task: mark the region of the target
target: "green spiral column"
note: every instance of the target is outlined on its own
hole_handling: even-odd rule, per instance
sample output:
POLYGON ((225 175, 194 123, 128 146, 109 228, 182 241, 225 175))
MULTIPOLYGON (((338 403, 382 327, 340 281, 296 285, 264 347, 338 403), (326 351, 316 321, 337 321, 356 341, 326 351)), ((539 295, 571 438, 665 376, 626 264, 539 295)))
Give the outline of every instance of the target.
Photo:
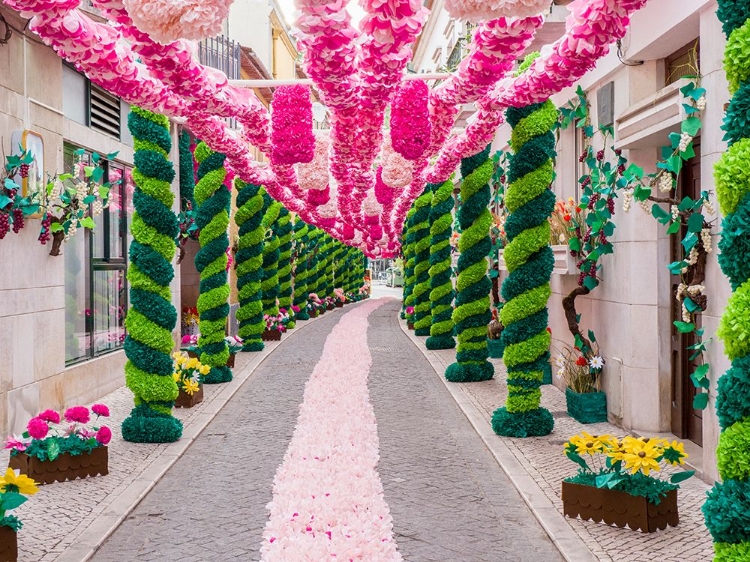
POLYGON ((331 262, 333 247, 333 239, 328 233, 324 234, 320 254, 319 270, 320 278, 319 276, 318 294, 321 299, 331 296, 332 291, 331 284, 332 286, 331 262))
POLYGON ((489 183, 493 172, 493 164, 488 158, 490 146, 473 157, 463 159, 461 163, 462 182, 460 190, 461 202, 457 216, 462 231, 459 241, 458 277, 456 285, 457 293, 452 319, 456 327, 458 343, 455 363, 448 366, 445 373, 446 379, 452 382, 474 382, 488 380, 494 376, 494 366, 488 361, 487 326, 491 319, 490 304, 491 282, 487 275, 488 265, 487 257, 491 247, 489 228, 493 222, 488 207, 491 194, 489 183))
POLYGON ((172 303, 170 284, 174 276, 172 261, 175 251, 174 241, 178 230, 177 219, 172 209, 174 198, 171 187, 175 172, 168 158, 171 148, 168 118, 132 106, 128 121, 135 148, 133 179, 136 186, 133 196, 134 211, 131 223, 132 240, 129 250, 130 261, 127 276, 130 286, 130 306, 125 323, 127 335, 124 345, 127 361, 125 366, 126 384, 133 393, 135 406, 122 425, 123 439, 133 442, 164 443, 177 441, 182 435, 183 424, 172 416, 172 408, 179 391, 171 376, 174 368, 171 353, 174 346, 172 332, 176 325, 177 313, 172 303))
POLYGON ((334 288, 344 289, 343 285, 345 268, 345 262, 347 251, 347 247, 341 242, 337 240, 335 244, 335 249, 333 257, 333 273, 334 271, 333 282, 334 288))
POLYGON ((431 350, 444 349, 452 349, 456 346, 453 334, 452 306, 454 294, 452 279, 452 268, 450 240, 452 235, 453 216, 452 211, 454 206, 453 189, 453 181, 450 179, 442 184, 435 184, 430 212, 430 238, 429 277, 431 290, 429 294, 431 319, 430 336, 426 341, 426 347, 431 350))
POLYGON ((437 184, 427 184, 423 193, 417 199, 414 204, 415 212, 413 219, 414 237, 414 256, 415 264, 414 268, 415 284, 412 290, 415 310, 415 335, 420 336, 429 336, 431 324, 430 305, 429 295, 430 291, 429 263, 431 242, 430 231, 430 215, 432 199, 432 193, 437 184))
POLYGON ((309 320, 310 316, 307 310, 307 306, 309 292, 307 287, 310 274, 309 263, 310 265, 310 259, 308 251, 310 226, 298 216, 294 226, 294 235, 296 255, 294 281, 293 304, 300 309, 296 315, 299 320, 309 320))
POLYGON ((179 136, 179 178, 181 205, 183 211, 187 206, 188 201, 194 209, 195 205, 194 193, 195 183, 193 160, 193 156, 190 149, 191 140, 188 132, 183 130, 179 136))
POLYGON ((414 235, 414 216, 417 208, 413 205, 407 213, 404 228, 402 235, 402 243, 404 259, 404 280, 403 303, 402 318, 405 317, 405 312, 407 308, 414 306, 413 290, 416 284, 414 247, 415 246, 414 235))
POLYGON ((264 327, 261 296, 262 266, 262 255, 264 232, 262 221, 264 211, 263 190, 261 186, 236 180, 238 189, 235 219, 239 233, 239 239, 235 267, 237 275, 237 286, 240 305, 236 315, 239 326, 238 334, 243 340, 243 351, 261 351, 264 347, 261 337, 264 327))
POLYGON ((550 227, 548 219, 555 206, 555 195, 549 188, 553 179, 553 158, 555 154, 555 137, 552 131, 557 119, 557 110, 550 100, 543 103, 507 110, 506 119, 512 127, 511 146, 514 152, 508 171, 509 186, 505 202, 510 213, 505 226, 509 242, 505 248, 504 255, 509 274, 502 287, 502 295, 506 303, 501 311, 501 320, 504 326, 503 339, 506 345, 503 358, 508 372, 508 396, 505 407, 497 410, 493 415, 492 425, 496 434, 517 437, 548 435, 553 430, 554 422, 550 412, 540 407, 541 395, 540 387, 549 364, 551 336, 547 329, 548 323, 547 303, 551 294, 550 281, 554 260, 550 244, 550 227))
POLYGON ((726 112, 723 127, 729 147, 714 168, 716 193, 724 219, 719 246, 719 264, 729 279, 733 291, 720 322, 717 334, 724 344, 725 353, 731 361, 731 368, 718 380, 718 392, 715 405, 721 429, 716 457, 721 481, 713 487, 703 508, 706 524, 714 540, 715 562, 745 562, 750 560, 750 431, 750 262, 748 258, 750 251, 750 177, 747 172, 750 161, 750 128, 747 115, 750 102, 750 3, 719 0, 718 16, 728 37, 724 59, 724 66, 732 98, 726 112))
MULTIPOLYGON (((291 280, 292 264, 291 260, 292 256, 292 243, 293 227, 290 214, 287 209, 282 207, 277 223, 278 227, 279 245, 279 264, 278 268, 279 288, 279 308, 284 308, 292 318, 294 314, 291 308, 292 302, 292 287, 291 280)), ((295 325, 293 318, 287 325, 287 329, 293 329, 295 325)))
POLYGON ((309 246, 308 244, 309 263, 308 267, 309 271, 307 287, 308 297, 310 293, 318 294, 320 278, 320 250, 322 241, 323 231, 316 227, 311 226, 309 233, 309 246))
POLYGON ((201 142, 196 147, 194 155, 199 165, 197 173, 198 179, 195 189, 195 197, 197 206, 196 225, 200 232, 199 237, 200 248, 195 257, 196 268, 200 274, 199 296, 197 305, 200 321, 200 335, 198 343, 201 363, 211 367, 211 371, 204 381, 207 385, 232 381, 232 370, 226 366, 229 356, 229 351, 225 338, 229 307, 228 301, 230 290, 227 273, 229 240, 227 232, 229 224, 229 211, 231 203, 231 194, 224 184, 226 174, 224 154, 212 152, 205 143, 201 142))

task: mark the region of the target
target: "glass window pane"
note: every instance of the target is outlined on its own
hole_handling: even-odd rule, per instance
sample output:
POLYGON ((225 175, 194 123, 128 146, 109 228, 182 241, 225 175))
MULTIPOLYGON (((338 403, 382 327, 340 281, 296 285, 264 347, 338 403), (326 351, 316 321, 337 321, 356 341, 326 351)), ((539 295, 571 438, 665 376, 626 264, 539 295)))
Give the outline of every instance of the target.
POLYGON ((88 125, 88 100, 86 79, 85 76, 79 73, 73 68, 64 63, 63 68, 62 82, 63 86, 63 112, 64 116, 74 121, 83 125, 88 125))
POLYGON ((88 356, 90 352, 90 328, 91 312, 88 308, 89 267, 86 246, 86 237, 82 232, 72 238, 63 246, 63 251, 65 266, 65 340, 66 362, 72 362, 88 356))
POLYGON ((132 168, 125 168, 124 173, 123 188, 122 192, 126 210, 125 217, 126 223, 125 227, 126 239, 126 246, 125 251, 127 256, 132 238, 130 231, 130 226, 134 210, 133 203, 133 196, 135 189, 135 184, 132 177, 132 168))
POLYGON ((108 176, 108 180, 111 185, 109 204, 108 209, 105 211, 108 215, 109 245, 109 256, 112 258, 123 258, 123 237, 124 230, 122 222, 125 218, 122 207, 123 203, 123 169, 110 165, 108 176))
POLYGON ((124 320, 125 316, 125 270, 94 270, 94 352, 99 353, 123 346, 125 336, 124 320))

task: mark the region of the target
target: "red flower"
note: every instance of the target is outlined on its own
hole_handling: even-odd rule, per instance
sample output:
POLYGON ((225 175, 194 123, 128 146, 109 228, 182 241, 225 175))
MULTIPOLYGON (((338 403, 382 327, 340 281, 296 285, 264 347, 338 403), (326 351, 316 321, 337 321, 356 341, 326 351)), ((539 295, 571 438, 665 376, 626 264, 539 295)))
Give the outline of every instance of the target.
POLYGON ((69 422, 77 422, 85 424, 89 422, 90 418, 90 414, 88 408, 81 406, 78 406, 67 409, 64 414, 65 419, 69 422))
POLYGON ((59 413, 54 410, 49 409, 40 413, 37 417, 42 420, 56 424, 60 422, 60 417, 59 413))
POLYGON ((43 439, 47 436, 49 429, 47 422, 41 419, 37 418, 32 418, 27 425, 27 430, 30 436, 35 439, 43 439))
POLYGON ((107 445, 110 441, 112 436, 111 430, 106 426, 102 426, 97 432, 95 436, 96 441, 103 445, 107 445))
POLYGON ((571 215, 569 214, 565 214, 563 217, 564 220, 566 221, 570 221, 571 219, 571 215))
POLYGON ((552 328, 548 327, 546 328, 547 332, 551 334, 552 332, 551 333, 551 329, 552 328))
POLYGON ((586 358, 580 355, 576 361, 576 365, 581 366, 587 366, 588 364, 588 362, 586 358))
POLYGON ((93 413, 99 416, 105 417, 109 417, 110 413, 108 407, 104 404, 94 404, 91 409, 93 413))

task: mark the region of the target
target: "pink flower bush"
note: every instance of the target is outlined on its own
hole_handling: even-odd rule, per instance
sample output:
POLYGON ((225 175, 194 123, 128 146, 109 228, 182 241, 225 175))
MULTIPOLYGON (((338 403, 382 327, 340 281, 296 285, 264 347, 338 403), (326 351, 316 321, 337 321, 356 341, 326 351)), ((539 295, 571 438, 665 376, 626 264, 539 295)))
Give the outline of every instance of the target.
POLYGON ((391 116, 391 137, 393 149, 407 160, 415 160, 421 157, 429 147, 431 129, 428 106, 429 89, 425 81, 413 80, 405 83, 398 91, 392 103, 391 116))
POLYGON ((64 414, 65 421, 85 424, 90 421, 90 416, 89 409, 83 406, 76 406, 66 410, 64 414))
POLYGON ((60 423, 61 418, 59 413, 55 410, 47 409, 39 414, 37 417, 42 420, 52 423, 56 424, 60 423))
POLYGON ((110 429, 106 426, 101 426, 94 436, 97 442, 103 445, 107 445, 111 440, 112 434, 110 429))
POLYGON ((315 154, 315 146, 316 140, 312 131, 312 114, 311 95, 309 87, 302 85, 279 86, 275 91, 271 105, 271 141, 272 145, 271 162, 275 165, 289 165, 312 162, 315 154))
POLYGON ((377 470, 379 441, 375 416, 369 398, 367 383, 372 361, 367 342, 368 316, 384 301, 371 301, 344 315, 328 337, 322 355, 306 385, 297 425, 282 463, 275 475, 272 501, 268 504, 269 518, 264 531, 260 557, 266 562, 288 562, 294 560, 359 560, 371 562, 396 562, 402 560, 393 536, 392 520, 377 470))
POLYGON ((47 435, 49 431, 49 426, 47 422, 37 417, 38 418, 32 418, 27 424, 27 430, 30 436, 34 439, 44 439, 47 435))
POLYGON ((109 417, 110 413, 109 408, 104 404, 98 403, 100 404, 94 404, 91 408, 91 410, 95 415, 103 417, 109 417))

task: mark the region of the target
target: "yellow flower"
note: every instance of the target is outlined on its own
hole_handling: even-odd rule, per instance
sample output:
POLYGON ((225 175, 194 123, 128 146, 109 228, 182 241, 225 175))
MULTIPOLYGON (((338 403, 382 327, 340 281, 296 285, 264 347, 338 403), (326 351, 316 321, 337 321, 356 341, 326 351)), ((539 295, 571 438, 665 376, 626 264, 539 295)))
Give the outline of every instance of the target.
POLYGON ((637 439, 629 440, 623 459, 626 469, 630 469, 633 474, 641 470, 647 477, 651 470, 660 471, 660 465, 656 459, 660 457, 662 453, 661 449, 656 446, 655 442, 637 439))
POLYGON ((183 389, 187 394, 192 395, 197 392, 198 392, 199 388, 199 384, 191 379, 186 379, 183 383, 183 389))
POLYGON ((569 442, 576 447, 576 451, 579 455, 584 454, 588 454, 592 455, 602 451, 605 449, 605 443, 612 437, 608 435, 600 436, 593 436, 583 431, 580 436, 574 436, 570 438, 569 442))
POLYGON ((10 487, 15 487, 19 493, 26 495, 32 495, 37 493, 38 489, 34 480, 22 474, 16 475, 13 469, 8 468, 3 478, 0 478, 0 492, 6 492, 11 491, 10 487))
POLYGON ((182 356, 183 355, 179 352, 174 352, 172 355, 173 358, 179 365, 180 359, 182 356))
POLYGON ((179 383, 181 376, 179 372, 174 372, 172 376, 174 381, 179 383))
POLYGON ((198 359, 194 357, 189 359, 188 360, 185 367, 190 369, 195 368, 200 364, 198 359))
POLYGON ((210 372, 210 366, 206 365, 201 365, 199 369, 199 372, 203 375, 208 375, 210 372))

